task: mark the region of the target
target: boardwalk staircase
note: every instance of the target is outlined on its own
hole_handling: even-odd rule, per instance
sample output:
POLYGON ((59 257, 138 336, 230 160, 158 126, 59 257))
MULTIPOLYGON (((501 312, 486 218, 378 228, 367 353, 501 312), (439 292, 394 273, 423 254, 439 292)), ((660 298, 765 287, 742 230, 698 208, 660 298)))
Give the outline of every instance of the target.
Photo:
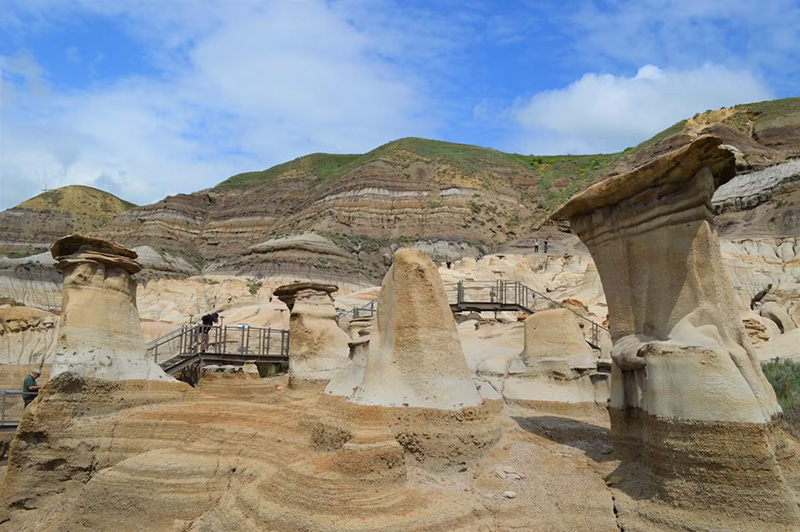
POLYGON ((251 327, 246 324, 240 324, 233 326, 210 326, 208 347, 202 352, 199 339, 200 327, 196 324, 189 324, 180 327, 149 342, 147 348, 147 354, 169 374, 177 375, 185 368, 197 362, 204 364, 241 365, 248 361, 259 363, 287 363, 289 355, 289 330, 281 329, 251 327))
MULTIPOLYGON (((607 328, 565 306, 561 303, 537 291, 518 281, 496 280, 498 281, 462 281, 444 284, 451 310, 455 313, 467 312, 504 311, 528 314, 532 314, 537 310, 556 307, 566 308, 575 314, 581 321, 587 343, 595 349, 599 349, 601 335, 610 333, 607 328)), ((346 320, 360 318, 374 318, 377 312, 377 298, 362 306, 340 311, 337 318, 340 323, 346 320)))

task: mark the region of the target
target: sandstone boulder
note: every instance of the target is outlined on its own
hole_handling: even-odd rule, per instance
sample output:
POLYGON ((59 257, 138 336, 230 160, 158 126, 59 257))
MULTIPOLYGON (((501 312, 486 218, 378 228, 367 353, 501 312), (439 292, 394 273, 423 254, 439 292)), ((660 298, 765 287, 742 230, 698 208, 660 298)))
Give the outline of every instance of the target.
POLYGON ((136 261, 136 253, 119 245, 99 239, 77 235, 71 235, 60 239, 53 246, 51 252, 57 263, 56 268, 63 273, 63 300, 52 372, 53 376, 68 372, 83 378, 96 378, 110 380, 148 379, 155 380, 173 380, 158 366, 146 358, 146 345, 140 323, 136 302, 137 282, 132 276, 142 268, 136 261))
POLYGON ((419 250, 401 249, 395 253, 393 263, 382 283, 376 324, 372 331, 369 348, 369 354, 362 384, 349 399, 356 403, 399 407, 403 406, 454 409, 478 405, 482 402, 467 365, 443 285, 434 263, 419 250))
POLYGON ((362 382, 369 352, 369 336, 363 336, 349 343, 349 360, 335 372, 332 378, 325 388, 325 393, 347 397, 355 392, 362 382))
POLYGON ((697 529, 700 519, 718 529, 751 530, 754 521, 762 528, 789 529, 800 526, 800 510, 778 460, 776 418, 781 411, 738 316, 731 285, 722 266, 718 239, 712 224, 711 197, 716 187, 731 178, 735 170, 733 153, 719 148, 720 140, 706 136, 633 170, 598 183, 572 199, 553 216, 568 221, 594 257, 607 296, 613 345, 610 413, 615 447, 621 458, 622 495, 636 492, 635 498, 668 503, 638 510, 643 519, 672 520, 671 526, 697 529), (696 511, 688 515, 671 511, 670 506, 696 511))
POLYGON ((775 302, 767 302, 763 304, 759 310, 760 315, 774 322, 778 327, 782 334, 798 328, 794 322, 785 308, 775 302))
POLYGON ((597 367, 595 357, 590 347, 585 340, 576 315, 567 309, 559 308, 534 313, 525 320, 525 339, 524 350, 521 355, 523 362, 530 368, 538 370, 544 373, 556 373, 563 376, 571 374, 575 370, 591 370, 597 367))
POLYGON ((348 343, 350 338, 336 323, 336 312, 331 295, 338 289, 335 285, 304 282, 277 287, 273 293, 290 308, 290 346, 289 369, 292 384, 297 386, 301 381, 322 382, 330 380, 336 370, 348 362, 348 343))

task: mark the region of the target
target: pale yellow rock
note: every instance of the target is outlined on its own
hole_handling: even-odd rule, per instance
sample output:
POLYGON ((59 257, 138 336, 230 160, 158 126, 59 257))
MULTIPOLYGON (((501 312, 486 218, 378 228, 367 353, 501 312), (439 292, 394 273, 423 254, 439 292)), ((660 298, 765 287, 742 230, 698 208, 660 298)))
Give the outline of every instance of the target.
POLYGON ((329 381, 336 371, 347 363, 349 350, 348 343, 350 338, 336 323, 337 314, 330 294, 335 291, 337 287, 313 283, 298 283, 277 288, 274 294, 289 306, 291 313, 289 326, 290 332, 290 347, 289 370, 293 382, 306 381, 329 381))
POLYGON ((797 499, 778 460, 781 437, 775 422, 780 411, 775 394, 763 374, 757 356, 742 325, 730 282, 723 267, 718 239, 712 224, 711 198, 715 188, 734 174, 733 154, 720 148, 717 138, 703 136, 687 146, 668 153, 635 170, 603 181, 573 198, 553 216, 569 222, 591 252, 603 282, 608 303, 613 344, 610 410, 615 448, 623 459, 619 472, 639 479, 636 489, 658 494, 657 509, 642 504, 637 510, 641 518, 657 520, 658 526, 678 529, 685 518, 675 507, 697 512, 705 519, 713 515, 722 530, 752 530, 754 520, 764 529, 788 529, 800 527, 797 499))
POLYGON ((776 324, 782 333, 785 333, 796 329, 797 327, 787 310, 777 303, 772 301, 764 303, 760 308, 759 312, 761 316, 767 318, 776 324))
POLYGON ((576 315, 567 309, 558 308, 534 313, 525 320, 525 343, 521 358, 527 367, 546 373, 552 372, 568 375, 574 370, 585 370, 596 369, 597 365, 593 352, 585 340, 576 315))
POLYGON ((146 379, 153 380, 174 380, 158 366, 146 358, 146 347, 136 305, 136 280, 131 276, 142 268, 135 262, 136 254, 132 251, 112 243, 79 235, 72 235, 58 240, 52 248, 53 257, 58 261, 57 267, 63 274, 63 300, 52 372, 53 376, 69 372, 84 378, 112 380, 146 379))
POLYGON ((420 251, 404 249, 395 252, 393 264, 383 281, 378 306, 378 316, 370 337, 369 354, 362 384, 350 398, 354 403, 390 406, 402 406, 455 409, 482 404, 482 400, 474 384, 463 353, 445 291, 434 263, 420 251))

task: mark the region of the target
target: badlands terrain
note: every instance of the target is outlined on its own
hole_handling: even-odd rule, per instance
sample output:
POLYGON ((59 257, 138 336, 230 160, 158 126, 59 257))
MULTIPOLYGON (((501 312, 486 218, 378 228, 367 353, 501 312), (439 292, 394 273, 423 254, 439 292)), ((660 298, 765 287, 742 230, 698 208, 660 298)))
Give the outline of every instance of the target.
POLYGON ((44 367, 45 390, 21 423, 3 471, 0 530, 127 530, 140 527, 143 512, 154 530, 798 530, 796 491, 800 488, 799 442, 781 429, 778 407, 757 363, 800 356, 800 214, 800 98, 703 112, 622 153, 579 156, 528 156, 422 139, 401 139, 362 155, 312 154, 270 169, 234 176, 212 189, 170 197, 142 208, 101 197, 108 219, 89 226, 61 200, 88 192, 70 187, 48 192, 0 215, 5 256, 0 259, 0 379, 4 388, 16 388, 30 367, 44 367), (261 379, 252 365, 237 373, 208 372, 196 387, 169 380, 143 351, 144 343, 214 310, 221 312, 225 324, 292 329, 291 374, 261 379), (118 286, 113 268, 125 270, 125 327, 86 317, 102 345, 93 344, 64 325, 90 287, 67 264, 95 264, 97 251, 108 256, 99 288, 118 286), (457 282, 519 281, 540 294, 531 317, 515 312, 449 313, 457 282), (686 359, 685 348, 700 361, 693 395, 663 391, 686 359), (120 245, 87 252, 66 245, 46 252, 56 239, 77 231, 120 245), (365 325, 336 314, 376 301, 379 315, 365 325), (715 391, 740 407, 704 406, 719 377, 738 384, 715 391), (630 238, 631 254, 608 257, 596 242, 630 238), (607 235, 586 230, 586 212, 609 222, 607 235), (113 351, 111 369, 85 360, 90 352, 113 351), (590 329, 580 315, 608 329, 589 347, 590 329), (672 219, 691 220, 693 233, 672 232, 672 219), (296 301, 290 307, 278 287, 296 283, 296 301), (142 333, 122 340, 135 311, 142 333), (630 225, 646 237, 614 234, 618 223, 630 225), (653 291, 622 305, 619 293, 645 293, 645 284, 653 291), (648 387, 657 374, 666 359, 667 377, 648 387), (331 296, 314 286, 321 283, 339 287, 331 296), (615 268, 645 273, 628 278, 613 272, 615 268), (669 434, 662 441, 649 440, 647 434, 669 434), (48 204, 41 196, 64 190, 48 204), (675 291, 674 305, 660 299, 675 291))

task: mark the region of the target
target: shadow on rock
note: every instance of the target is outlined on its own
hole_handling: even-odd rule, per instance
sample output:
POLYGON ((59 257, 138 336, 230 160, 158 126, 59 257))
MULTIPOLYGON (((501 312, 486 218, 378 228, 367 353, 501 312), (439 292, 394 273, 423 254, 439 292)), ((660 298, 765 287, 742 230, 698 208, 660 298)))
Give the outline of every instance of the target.
POLYGON ((592 459, 598 462, 604 462, 614 459, 610 429, 570 418, 555 416, 543 416, 521 417, 511 417, 521 428, 527 431, 549 439, 555 442, 581 450, 592 459))

